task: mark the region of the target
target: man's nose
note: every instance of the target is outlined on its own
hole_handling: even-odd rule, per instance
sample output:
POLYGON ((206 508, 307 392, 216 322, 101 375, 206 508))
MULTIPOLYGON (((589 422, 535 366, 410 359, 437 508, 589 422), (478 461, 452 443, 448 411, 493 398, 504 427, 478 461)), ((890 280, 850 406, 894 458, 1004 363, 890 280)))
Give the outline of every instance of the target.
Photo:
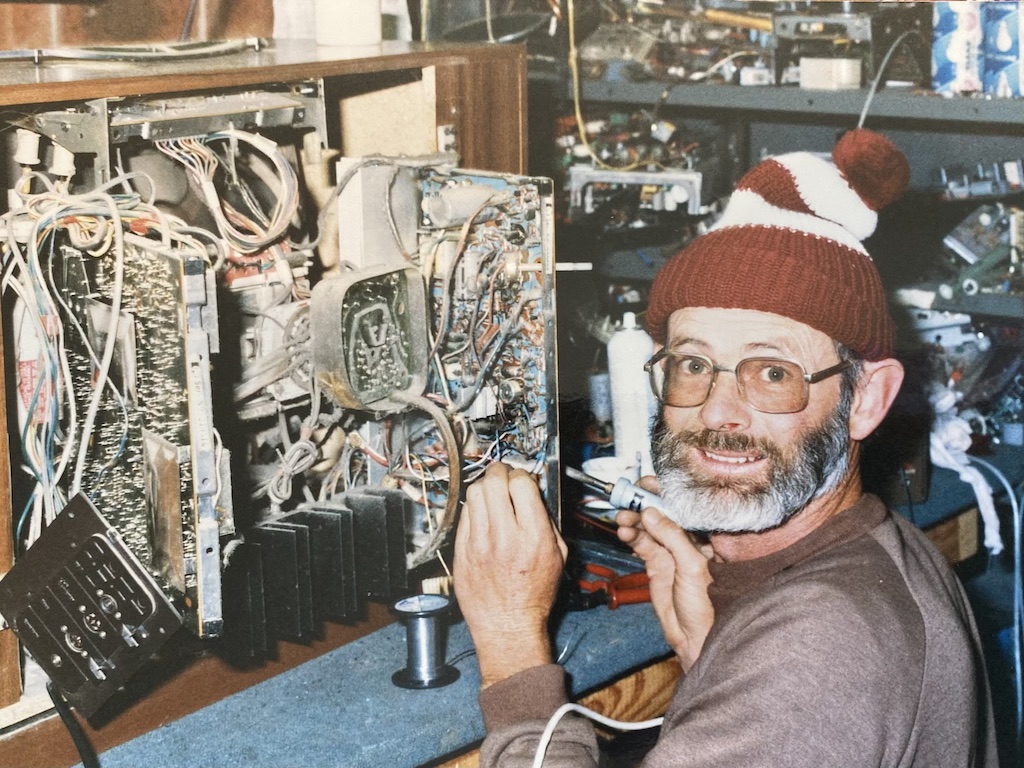
POLYGON ((707 429, 714 431, 737 431, 750 426, 750 406, 742 396, 734 372, 718 372, 707 399, 700 409, 700 418, 707 429))

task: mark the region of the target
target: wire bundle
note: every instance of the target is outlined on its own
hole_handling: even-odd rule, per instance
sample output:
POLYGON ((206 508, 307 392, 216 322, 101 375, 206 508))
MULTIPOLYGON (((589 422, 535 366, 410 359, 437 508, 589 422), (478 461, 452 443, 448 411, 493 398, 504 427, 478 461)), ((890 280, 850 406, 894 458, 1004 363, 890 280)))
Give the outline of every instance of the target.
POLYGON ((163 153, 182 165, 199 189, 222 237, 235 248, 244 253, 252 253, 266 248, 284 238, 299 207, 299 185, 296 172, 273 141, 259 135, 232 129, 197 137, 159 141, 154 144, 163 153), (266 212, 247 181, 237 167, 240 142, 268 160, 275 172, 274 178, 267 179, 274 201, 270 211, 266 212), (227 174, 230 187, 238 192, 248 211, 243 211, 225 199, 216 183, 219 168, 227 174), (220 158, 211 145, 225 140, 231 147, 226 159, 220 158))
POLYGON ((0 249, 3 271, 2 291, 16 296, 14 336, 22 407, 18 412, 23 471, 33 479, 33 486, 15 532, 19 543, 31 543, 82 485, 104 390, 108 390, 122 414, 121 440, 115 453, 106 459, 102 472, 117 462, 124 450, 127 437, 127 407, 125 397, 111 379, 124 284, 124 255, 126 242, 163 251, 181 249, 206 257, 206 248, 176 218, 168 217, 135 193, 111 194, 112 189, 129 184, 138 174, 121 175, 99 188, 83 194, 69 194, 66 182, 54 183, 42 174, 28 173, 18 187, 22 204, 0 217, 5 236, 0 249), (58 288, 53 270, 59 233, 65 233, 69 244, 91 257, 104 259, 109 265, 112 288, 108 303, 108 327, 97 329, 99 338, 105 338, 102 350, 94 350, 87 333, 58 288), (93 365, 95 383, 82 413, 72 391, 72 377, 66 344, 69 331, 93 365), (28 192, 33 183, 43 188, 37 195, 28 192), (158 236, 158 240, 140 236, 132 231, 158 236))

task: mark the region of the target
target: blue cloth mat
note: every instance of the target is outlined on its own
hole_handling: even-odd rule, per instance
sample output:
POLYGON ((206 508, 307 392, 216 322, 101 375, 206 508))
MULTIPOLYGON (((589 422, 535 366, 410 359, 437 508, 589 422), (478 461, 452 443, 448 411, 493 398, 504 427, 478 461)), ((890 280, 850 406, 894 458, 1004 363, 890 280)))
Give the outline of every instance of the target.
MULTIPOLYGON (((405 627, 394 624, 100 754, 101 768, 336 768, 416 766, 457 751, 483 738, 484 730, 478 706, 479 672, 474 654, 455 664, 462 674, 456 682, 441 689, 410 691, 392 685, 391 675, 406 665, 405 627)), ((556 649, 571 648, 563 664, 571 674, 573 694, 589 691, 645 663, 670 653, 649 604, 624 606, 614 611, 601 607, 585 612, 567 614, 556 634, 556 649)), ((449 629, 447 658, 454 658, 473 647, 465 624, 456 624, 449 629)))

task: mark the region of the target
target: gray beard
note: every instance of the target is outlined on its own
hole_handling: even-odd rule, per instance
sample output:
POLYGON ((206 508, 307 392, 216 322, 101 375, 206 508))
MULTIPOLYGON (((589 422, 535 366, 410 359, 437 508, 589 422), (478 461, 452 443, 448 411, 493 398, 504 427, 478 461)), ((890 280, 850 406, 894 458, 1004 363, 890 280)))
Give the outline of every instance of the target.
POLYGON ((813 500, 835 488, 846 474, 849 466, 849 405, 841 401, 822 425, 806 434, 788 453, 767 439, 755 439, 745 435, 706 430, 671 433, 660 412, 654 429, 652 448, 655 468, 667 508, 665 514, 686 530, 709 532, 759 532, 780 526, 813 500), (708 476, 694 469, 687 455, 689 446, 709 451, 757 451, 766 455, 769 463, 769 475, 763 482, 708 476))

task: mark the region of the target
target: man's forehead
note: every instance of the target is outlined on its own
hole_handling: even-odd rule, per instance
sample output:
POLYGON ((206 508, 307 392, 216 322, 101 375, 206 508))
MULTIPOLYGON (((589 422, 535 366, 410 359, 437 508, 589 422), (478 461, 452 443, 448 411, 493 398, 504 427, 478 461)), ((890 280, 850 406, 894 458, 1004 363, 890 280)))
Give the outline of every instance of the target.
POLYGON ((815 346, 823 345, 829 347, 834 344, 827 335, 804 323, 776 314, 754 310, 725 308, 689 307, 675 311, 669 318, 666 339, 669 347, 689 341, 700 343, 714 344, 728 342, 784 348, 815 346))

